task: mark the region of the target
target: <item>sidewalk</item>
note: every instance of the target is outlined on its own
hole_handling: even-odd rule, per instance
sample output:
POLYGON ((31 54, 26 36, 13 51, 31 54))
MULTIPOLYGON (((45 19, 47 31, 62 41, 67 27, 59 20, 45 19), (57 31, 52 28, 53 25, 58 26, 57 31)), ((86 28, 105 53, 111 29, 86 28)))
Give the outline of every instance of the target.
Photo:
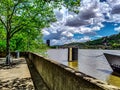
POLYGON ((3 62, 5 61, 5 58, 0 58, 0 90, 34 90, 34 88, 30 73, 28 67, 24 58, 14 59, 13 60, 13 64, 10 68, 9 66, 4 66, 3 62))

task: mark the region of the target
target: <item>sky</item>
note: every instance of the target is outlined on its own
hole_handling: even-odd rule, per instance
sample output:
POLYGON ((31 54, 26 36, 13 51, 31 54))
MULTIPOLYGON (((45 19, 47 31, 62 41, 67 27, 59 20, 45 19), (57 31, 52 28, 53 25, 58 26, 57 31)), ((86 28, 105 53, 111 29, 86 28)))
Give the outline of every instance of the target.
POLYGON ((51 46, 52 45, 61 45, 73 42, 85 42, 90 40, 94 40, 105 36, 109 36, 113 34, 116 34, 120 32, 120 0, 81 0, 80 6, 77 8, 79 11, 79 13, 77 14, 68 10, 68 9, 63 6, 62 7, 60 10, 56 8, 54 11, 57 21, 53 23, 51 23, 50 27, 46 28, 45 28, 42 30, 43 36, 44 41, 48 40, 49 38, 51 46))

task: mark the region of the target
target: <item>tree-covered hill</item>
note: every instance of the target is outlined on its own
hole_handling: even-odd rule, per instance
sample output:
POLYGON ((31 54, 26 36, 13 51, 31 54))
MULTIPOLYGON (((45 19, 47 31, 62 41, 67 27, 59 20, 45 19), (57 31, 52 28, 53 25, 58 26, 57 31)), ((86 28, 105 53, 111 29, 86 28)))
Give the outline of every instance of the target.
POLYGON ((71 47, 69 46, 75 47, 73 46, 78 47, 82 49, 120 49, 120 32, 119 34, 115 34, 110 36, 103 37, 95 40, 89 41, 83 43, 79 43, 77 42, 76 44, 76 42, 68 44, 63 45, 62 47, 71 47))

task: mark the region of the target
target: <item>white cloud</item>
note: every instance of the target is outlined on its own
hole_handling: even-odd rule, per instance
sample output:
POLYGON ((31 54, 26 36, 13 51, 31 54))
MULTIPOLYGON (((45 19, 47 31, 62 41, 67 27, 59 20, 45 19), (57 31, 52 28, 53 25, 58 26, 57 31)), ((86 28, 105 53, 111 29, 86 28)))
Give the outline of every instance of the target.
POLYGON ((97 23, 97 24, 100 28, 104 27, 104 25, 100 22, 101 23, 97 23))
POLYGON ((51 41, 51 45, 59 45, 66 44, 74 42, 84 42, 92 40, 91 39, 91 38, 87 36, 83 36, 85 37, 78 39, 70 38, 72 39, 67 39, 64 37, 63 37, 59 40, 54 39, 52 40, 51 41))
POLYGON ((115 23, 114 26, 117 26, 119 24, 115 23))
MULTIPOLYGON (((115 22, 116 24, 115 26, 119 26, 117 24, 120 23, 120 0, 105 0, 108 2, 100 2, 100 0, 81 0, 81 4, 79 8, 80 13, 78 14, 73 13, 75 12, 70 12, 63 5, 61 10, 57 9, 54 10, 55 16, 56 14, 57 22, 50 24, 52 25, 48 28, 43 29, 44 39, 50 39, 52 44, 61 44, 73 42, 85 42, 83 41, 91 40, 90 36, 95 37, 103 37, 101 36, 100 36, 95 32, 100 30, 105 26, 101 23, 104 22, 115 22), (74 38, 74 34, 79 34, 83 35, 82 37, 78 39, 74 38)), ((117 31, 120 31, 120 27, 118 27, 114 29, 117 31)))
POLYGON ((64 33, 63 31, 61 35, 69 37, 73 37, 74 35, 70 32, 64 31, 64 33))
POLYGON ((83 34, 89 32, 91 32, 91 29, 87 27, 83 26, 79 28, 80 33, 83 34))
POLYGON ((120 32, 120 27, 116 27, 118 28, 115 28, 115 32, 116 31, 120 32))
POLYGON ((91 27, 92 31, 96 31, 100 30, 101 27, 97 26, 94 26, 92 29, 91 27))
POLYGON ((62 9, 57 8, 55 9, 54 10, 55 15, 58 21, 62 21, 60 20, 64 21, 68 13, 68 9, 67 9, 63 6, 62 5, 62 9))
POLYGON ((90 41, 92 39, 90 37, 86 36, 82 38, 79 40, 82 42, 90 41))
POLYGON ((44 36, 51 34, 46 30, 42 30, 43 35, 46 35, 44 36))
POLYGON ((115 14, 113 15, 112 16, 112 22, 120 23, 120 14, 115 14))
POLYGON ((114 5, 120 4, 120 0, 107 0, 107 1, 111 7, 116 6, 114 5))
POLYGON ((111 11, 112 8, 110 6, 107 2, 102 2, 104 3, 99 3, 99 9, 100 9, 102 13, 107 13, 107 12, 111 11))

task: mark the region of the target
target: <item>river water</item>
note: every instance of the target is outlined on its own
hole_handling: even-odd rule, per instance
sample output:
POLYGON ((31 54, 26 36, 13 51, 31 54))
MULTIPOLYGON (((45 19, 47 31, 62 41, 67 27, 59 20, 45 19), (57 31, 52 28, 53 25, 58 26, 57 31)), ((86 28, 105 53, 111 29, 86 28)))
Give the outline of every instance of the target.
POLYGON ((97 49, 99 50, 85 49, 79 49, 78 54, 78 61, 70 62, 68 62, 68 49, 49 49, 47 52, 49 58, 63 64, 75 69, 80 71, 81 72, 82 72, 95 78, 99 79, 115 86, 120 87, 120 77, 112 74, 113 72, 106 59, 103 53, 117 54, 120 55, 120 51, 118 50, 103 50, 99 49, 101 50, 97 49))

